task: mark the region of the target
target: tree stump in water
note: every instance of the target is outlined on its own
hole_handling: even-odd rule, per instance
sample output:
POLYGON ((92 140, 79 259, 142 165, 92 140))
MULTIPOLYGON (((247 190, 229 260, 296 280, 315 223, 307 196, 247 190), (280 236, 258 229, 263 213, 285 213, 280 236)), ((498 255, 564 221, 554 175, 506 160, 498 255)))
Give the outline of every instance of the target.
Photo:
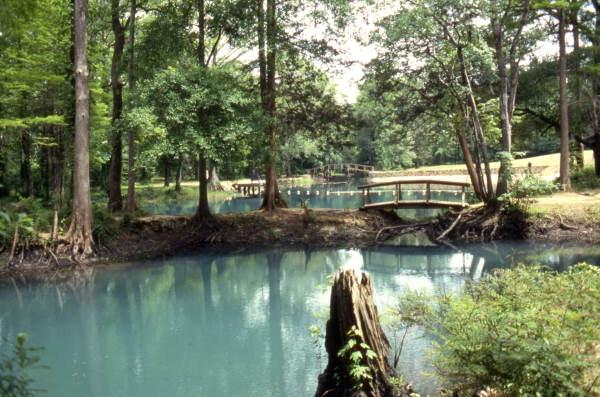
POLYGON ((346 269, 337 273, 332 287, 330 305, 330 318, 327 323, 325 345, 328 355, 328 364, 325 370, 319 377, 319 383, 315 397, 352 397, 356 396, 383 397, 402 396, 401 392, 390 383, 389 377, 395 375, 395 371, 388 361, 390 345, 379 322, 378 312, 373 300, 373 291, 371 279, 366 273, 356 274, 354 270, 346 269), (360 375, 366 373, 367 377, 360 375))

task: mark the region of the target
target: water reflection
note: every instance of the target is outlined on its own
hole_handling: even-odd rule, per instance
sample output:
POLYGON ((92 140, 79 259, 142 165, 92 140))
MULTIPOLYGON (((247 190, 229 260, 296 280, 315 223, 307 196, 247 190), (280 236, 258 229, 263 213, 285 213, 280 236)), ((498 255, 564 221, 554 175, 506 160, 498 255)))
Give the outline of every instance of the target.
MULTIPOLYGON (((317 376, 325 364, 315 351, 308 329, 311 324, 324 324, 328 306, 328 276, 343 265, 364 269, 372 274, 376 292, 376 301, 382 314, 386 307, 395 305, 398 295, 407 289, 452 291, 462 287, 467 279, 478 279, 485 274, 521 261, 543 263, 561 270, 580 259, 600 264, 600 250, 588 247, 563 247, 505 243, 448 248, 383 247, 365 250, 315 250, 308 247, 295 250, 277 250, 254 252, 197 254, 100 271, 86 284, 72 288, 64 285, 30 285, 21 287, 22 306, 13 287, 0 290, 0 337, 13 338, 19 331, 28 331, 33 344, 45 346, 44 361, 51 368, 37 372, 38 386, 47 389, 49 396, 289 396, 310 396, 314 393, 317 376)), ((433 382, 424 373, 430 370, 426 353, 430 340, 413 331, 405 345, 399 367, 422 391, 431 392, 433 382)))
MULTIPOLYGON (((316 184, 306 187, 282 187, 281 192, 290 208, 300 208, 305 201, 310 208, 355 209, 360 208, 363 203, 362 192, 356 189, 362 182, 354 181, 325 184, 316 184)), ((209 195, 209 205, 212 213, 236 213, 252 211, 258 209, 261 203, 262 198, 251 198, 240 196, 223 197, 222 195, 209 195)), ((183 201, 169 200, 162 203, 142 204, 142 209, 151 214, 176 215, 191 215, 195 213, 197 204, 197 198, 189 198, 183 201)), ((396 210, 400 216, 408 218, 419 218, 435 216, 443 211, 442 209, 433 209, 421 208, 396 210)), ((373 190, 370 202, 379 202, 393 200, 394 195, 393 191, 389 189, 373 190)), ((437 200, 461 201, 460 192, 446 192, 432 191, 432 199, 437 200)), ((418 190, 403 192, 403 198, 409 200, 423 199, 426 192, 418 190)))

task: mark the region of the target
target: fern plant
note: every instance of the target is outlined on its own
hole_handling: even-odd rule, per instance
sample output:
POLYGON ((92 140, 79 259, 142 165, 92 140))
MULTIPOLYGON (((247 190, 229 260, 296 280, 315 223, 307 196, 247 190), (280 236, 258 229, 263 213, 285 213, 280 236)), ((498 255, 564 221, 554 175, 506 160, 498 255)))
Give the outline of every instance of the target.
POLYGON ((345 363, 346 373, 338 369, 336 376, 338 383, 341 382, 342 378, 346 378, 352 384, 352 388, 356 391, 360 391, 365 389, 366 383, 373 379, 373 376, 369 361, 377 359, 377 355, 364 340, 362 333, 354 324, 347 333, 348 337, 347 342, 337 354, 340 359, 345 363))

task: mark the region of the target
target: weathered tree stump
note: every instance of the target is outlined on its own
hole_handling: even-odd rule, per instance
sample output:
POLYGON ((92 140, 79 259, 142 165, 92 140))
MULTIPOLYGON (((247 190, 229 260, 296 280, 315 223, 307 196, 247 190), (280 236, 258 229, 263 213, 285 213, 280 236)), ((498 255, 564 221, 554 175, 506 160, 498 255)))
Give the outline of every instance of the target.
POLYGON ((352 397, 356 396, 383 397, 401 396, 402 392, 396 389, 390 382, 389 377, 395 375, 395 371, 388 361, 388 354, 390 350, 390 345, 384 333, 379 321, 377 309, 373 301, 373 289, 370 277, 365 273, 357 274, 353 269, 344 269, 336 274, 332 288, 330 306, 330 318, 327 323, 325 345, 328 355, 328 364, 325 370, 319 377, 319 383, 315 397, 352 397), (361 341, 368 345, 369 349, 377 355, 364 354, 364 344, 359 363, 353 362, 350 357, 353 352, 360 348, 361 341), (356 365, 369 368, 367 377, 357 381, 357 376, 351 374, 353 368, 356 369, 356 365), (358 347, 349 348, 349 339, 354 339, 358 347), (351 354, 339 354, 342 349, 351 354))

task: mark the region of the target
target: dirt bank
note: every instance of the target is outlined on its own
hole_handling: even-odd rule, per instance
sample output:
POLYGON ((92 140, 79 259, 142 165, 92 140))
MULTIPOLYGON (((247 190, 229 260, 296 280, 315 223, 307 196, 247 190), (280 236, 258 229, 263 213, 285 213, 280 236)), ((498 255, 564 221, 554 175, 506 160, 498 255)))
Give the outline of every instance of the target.
POLYGON ((292 209, 280 210, 270 214, 257 211, 240 214, 217 215, 207 221, 199 222, 190 217, 178 216, 157 216, 140 218, 121 230, 119 234, 108 240, 97 242, 95 257, 79 261, 66 255, 56 255, 47 249, 37 248, 27 254, 20 263, 9 268, 5 265, 7 256, 0 257, 0 279, 20 278, 27 279, 49 279, 65 277, 83 265, 93 266, 173 255, 188 250, 201 250, 206 248, 237 249, 269 247, 307 246, 315 248, 324 247, 366 247, 385 243, 396 236, 417 231, 426 232, 433 241, 442 236, 445 243, 469 241, 512 239, 525 239, 555 241, 574 241, 584 243, 600 243, 600 217, 588 217, 581 215, 564 216, 560 214, 528 214, 517 212, 506 212, 492 213, 482 208, 475 208, 461 214, 453 213, 439 219, 414 223, 401 220, 394 214, 376 211, 340 210, 310 210, 292 209))

